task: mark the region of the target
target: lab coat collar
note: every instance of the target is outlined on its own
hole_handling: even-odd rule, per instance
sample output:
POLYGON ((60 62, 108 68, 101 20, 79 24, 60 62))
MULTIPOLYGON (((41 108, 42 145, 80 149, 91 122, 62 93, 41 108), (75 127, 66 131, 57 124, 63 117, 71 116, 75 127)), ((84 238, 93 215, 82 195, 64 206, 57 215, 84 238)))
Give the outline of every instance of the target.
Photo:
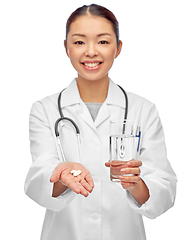
MULTIPOLYGON (((74 79, 71 83, 64 91, 62 95, 61 102, 61 106, 62 108, 68 106, 76 104, 81 104, 82 102, 78 89, 76 79, 74 79)), ((123 93, 119 87, 110 79, 108 93, 108 95, 104 103, 104 104, 111 105, 119 106, 120 107, 125 108, 125 98, 123 93)))
POLYGON ((61 99, 61 106, 62 108, 72 105, 76 104, 81 103, 81 99, 78 89, 76 79, 74 79, 70 84, 63 92, 61 99))
POLYGON ((108 91, 108 95, 105 102, 106 102, 107 105, 113 105, 123 108, 125 108, 125 97, 122 91, 118 86, 119 85, 115 84, 110 78, 110 82, 108 91))
POLYGON ((63 108, 67 106, 78 104, 79 104, 79 109, 78 107, 77 113, 86 123, 96 131, 96 128, 110 117, 110 111, 108 106, 113 105, 118 106, 124 108, 125 102, 125 100, 124 95, 119 87, 111 80, 110 79, 108 93, 107 97, 105 101, 102 105, 100 109, 96 119, 94 123, 89 112, 86 106, 82 100, 79 93, 76 79, 74 79, 70 85, 64 91, 62 95, 61 102, 61 107, 63 108))

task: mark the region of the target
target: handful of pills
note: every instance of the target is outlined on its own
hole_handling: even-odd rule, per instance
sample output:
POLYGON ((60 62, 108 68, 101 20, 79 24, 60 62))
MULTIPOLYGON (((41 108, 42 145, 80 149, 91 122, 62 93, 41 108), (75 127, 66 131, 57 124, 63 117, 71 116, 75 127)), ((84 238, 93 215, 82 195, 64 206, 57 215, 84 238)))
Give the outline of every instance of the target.
POLYGON ((73 174, 74 177, 75 175, 75 177, 81 174, 82 171, 80 170, 73 170, 72 169, 71 174, 73 174))

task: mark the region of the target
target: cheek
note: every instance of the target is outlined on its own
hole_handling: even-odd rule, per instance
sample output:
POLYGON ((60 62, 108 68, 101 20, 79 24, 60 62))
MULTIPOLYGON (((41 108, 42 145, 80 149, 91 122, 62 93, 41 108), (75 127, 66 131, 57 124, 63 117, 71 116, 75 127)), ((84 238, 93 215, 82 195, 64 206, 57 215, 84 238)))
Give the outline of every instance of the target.
POLYGON ((68 51, 68 55, 71 60, 78 60, 81 54, 80 50, 77 49, 73 47, 69 47, 67 53, 68 51))
POLYGON ((69 48, 67 52, 68 52, 68 55, 70 59, 76 58, 75 57, 76 54, 73 48, 69 48))
POLYGON ((106 51, 105 52, 105 58, 112 61, 115 59, 116 53, 117 51, 115 47, 111 48, 106 51))

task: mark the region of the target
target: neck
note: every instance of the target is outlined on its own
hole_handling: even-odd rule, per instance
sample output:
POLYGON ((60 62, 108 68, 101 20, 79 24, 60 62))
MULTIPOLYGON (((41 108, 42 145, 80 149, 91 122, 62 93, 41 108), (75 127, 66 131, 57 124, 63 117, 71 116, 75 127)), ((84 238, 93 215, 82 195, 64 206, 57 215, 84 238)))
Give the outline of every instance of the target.
POLYGON ((104 79, 98 80, 92 81, 94 80, 88 80, 78 77, 77 82, 77 84, 80 95, 83 102, 95 102, 102 103, 104 102, 106 98, 108 93, 109 79, 108 77, 104 79))

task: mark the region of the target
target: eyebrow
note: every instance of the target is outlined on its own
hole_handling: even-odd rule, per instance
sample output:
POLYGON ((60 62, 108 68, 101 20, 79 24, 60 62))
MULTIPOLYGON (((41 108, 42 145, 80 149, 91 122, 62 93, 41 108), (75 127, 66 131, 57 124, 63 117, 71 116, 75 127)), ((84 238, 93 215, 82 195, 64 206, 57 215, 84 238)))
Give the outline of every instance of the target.
MULTIPOLYGON (((76 33, 72 35, 72 37, 76 36, 83 37, 87 37, 83 34, 76 33)), ((111 34, 107 33, 100 33, 102 34, 98 34, 97 37, 105 36, 106 35, 111 36, 111 34)))
POLYGON ((111 36, 111 34, 107 33, 102 33, 96 36, 98 37, 107 35, 111 36))
POLYGON ((76 33, 71 36, 73 37, 75 36, 86 37, 85 35, 77 33, 76 33))

